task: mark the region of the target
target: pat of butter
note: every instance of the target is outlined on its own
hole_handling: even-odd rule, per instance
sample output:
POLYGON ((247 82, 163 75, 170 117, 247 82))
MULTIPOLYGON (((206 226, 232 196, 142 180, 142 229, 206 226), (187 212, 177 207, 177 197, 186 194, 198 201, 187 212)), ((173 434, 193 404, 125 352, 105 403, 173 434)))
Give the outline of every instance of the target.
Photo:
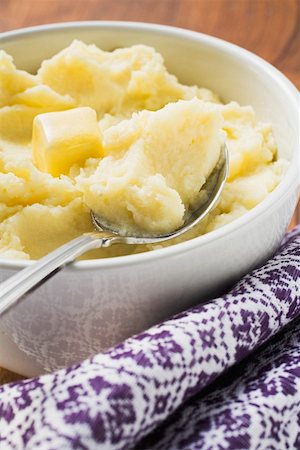
POLYGON ((54 176, 58 176, 61 174, 67 174, 72 166, 76 164, 82 167, 86 159, 92 157, 97 158, 103 155, 100 129, 98 125, 96 112, 92 108, 86 107, 78 107, 70 110, 40 114, 35 117, 33 125, 33 135, 32 140, 33 156, 35 164, 39 170, 50 173, 54 176))

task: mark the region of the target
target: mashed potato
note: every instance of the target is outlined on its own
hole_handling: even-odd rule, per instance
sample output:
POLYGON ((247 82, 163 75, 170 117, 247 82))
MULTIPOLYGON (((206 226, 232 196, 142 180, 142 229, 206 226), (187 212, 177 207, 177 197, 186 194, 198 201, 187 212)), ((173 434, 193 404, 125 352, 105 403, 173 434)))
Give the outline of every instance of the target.
POLYGON ((225 138, 222 129, 223 117, 212 104, 195 99, 169 104, 156 112, 144 111, 133 114, 131 119, 125 120, 103 132, 103 149, 106 155, 100 162, 96 162, 92 175, 83 169, 76 179, 79 190, 83 192, 85 205, 110 222, 120 224, 125 232, 165 233, 174 230, 182 225, 185 210, 196 201, 201 188, 219 160, 221 145, 225 138))
MULTIPOLYGON (((70 46, 42 64, 35 76, 16 68, 11 57, 4 52, 0 51, 0 258, 38 258, 72 238, 92 229, 89 214, 90 208, 113 222, 120 222, 126 230, 142 230, 155 233, 169 231, 182 225, 185 210, 196 202, 198 193, 217 162, 222 144, 225 140, 230 156, 230 173, 218 206, 200 225, 179 240, 188 239, 220 227, 242 215, 262 201, 279 183, 288 163, 277 159, 277 151, 270 125, 257 122, 253 109, 249 106, 241 106, 235 102, 224 105, 212 91, 194 86, 184 86, 166 70, 162 57, 152 48, 140 44, 106 53, 95 46, 74 41, 70 46), (40 114, 70 110, 79 107, 90 107, 96 111, 101 141, 101 157, 87 159, 81 164, 72 165, 68 173, 52 175, 39 169, 33 156, 32 145, 32 131, 34 118, 40 114)), ((119 245, 92 253, 90 257, 115 256, 158 248, 153 246, 136 247, 119 245)))

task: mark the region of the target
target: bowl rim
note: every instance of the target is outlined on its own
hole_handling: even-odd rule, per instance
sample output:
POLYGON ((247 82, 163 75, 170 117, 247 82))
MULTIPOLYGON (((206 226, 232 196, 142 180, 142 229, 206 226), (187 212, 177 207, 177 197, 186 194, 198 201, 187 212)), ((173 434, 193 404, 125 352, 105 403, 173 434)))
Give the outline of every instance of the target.
MULTIPOLYGON (((235 56, 257 68, 257 70, 266 72, 286 93, 288 101, 300 110, 300 94, 292 82, 282 73, 272 65, 257 55, 237 45, 213 36, 183 28, 152 23, 125 21, 76 21, 72 22, 63 22, 27 27, 0 33, 0 43, 14 39, 42 33, 61 31, 65 29, 96 28, 113 28, 127 30, 160 32, 160 34, 199 42, 209 47, 213 47, 235 56)), ((278 200, 288 196, 290 188, 300 184, 298 167, 300 156, 300 142, 296 143, 289 166, 280 183, 262 202, 242 216, 219 228, 203 235, 163 248, 137 254, 78 261, 65 268, 66 271, 100 269, 133 265, 173 256, 184 253, 191 250, 195 247, 203 247, 232 233, 248 224, 263 214, 267 213, 270 209, 275 208, 278 200)), ((34 264, 34 260, 0 259, 0 267, 7 269, 20 269, 34 264)))

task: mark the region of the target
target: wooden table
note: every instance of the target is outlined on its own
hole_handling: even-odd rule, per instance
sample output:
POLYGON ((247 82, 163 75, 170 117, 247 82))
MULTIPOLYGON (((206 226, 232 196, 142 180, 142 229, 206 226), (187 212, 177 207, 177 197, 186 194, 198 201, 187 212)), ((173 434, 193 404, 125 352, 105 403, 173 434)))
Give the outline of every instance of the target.
MULTIPOLYGON (((219 37, 239 45, 259 55, 274 65, 280 70, 300 89, 300 0, 0 0, 0 32, 22 27, 48 23, 84 20, 118 20, 151 22, 183 27, 198 31, 219 37)), ((0 370, 0 383, 12 379, 12 375, 0 370)), ((300 224, 300 204, 299 204, 291 225, 300 224)))

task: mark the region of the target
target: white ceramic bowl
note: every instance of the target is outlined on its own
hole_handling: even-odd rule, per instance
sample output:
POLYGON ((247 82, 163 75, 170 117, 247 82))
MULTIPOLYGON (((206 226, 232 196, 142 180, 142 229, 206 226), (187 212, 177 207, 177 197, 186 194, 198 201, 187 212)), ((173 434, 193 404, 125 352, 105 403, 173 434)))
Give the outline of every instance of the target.
MULTIPOLYGON (((252 104, 260 118, 273 124, 280 155, 291 161, 290 168, 281 183, 267 199, 244 216, 218 230, 190 241, 152 252, 108 259, 78 262, 57 275, 33 293, 0 320, 0 365, 26 375, 33 375, 68 365, 112 345, 170 315, 221 291, 252 268, 267 259, 276 249, 290 221, 296 204, 299 181, 299 94, 295 87, 277 70, 265 61, 243 49, 221 40, 187 30, 157 25, 120 22, 83 22, 41 26, 0 34, 0 47, 13 55, 18 67, 34 71, 41 61, 68 45, 75 37, 89 43, 94 43, 106 50, 141 43, 152 45, 163 54, 168 68, 183 82, 207 87, 220 94, 224 101, 236 100, 242 104, 252 104)), ((31 262, 0 260, 0 279, 3 280, 31 262)))

